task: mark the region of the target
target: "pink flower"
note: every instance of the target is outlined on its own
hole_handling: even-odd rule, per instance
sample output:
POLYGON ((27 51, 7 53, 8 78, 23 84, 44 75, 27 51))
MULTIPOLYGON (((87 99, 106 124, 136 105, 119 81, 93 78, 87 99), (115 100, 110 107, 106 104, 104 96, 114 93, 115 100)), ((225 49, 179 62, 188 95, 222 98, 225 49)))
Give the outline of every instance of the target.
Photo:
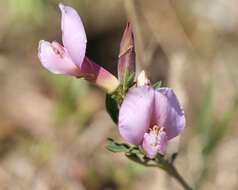
POLYGON ((49 43, 49 42, 42 40, 39 43, 38 52, 38 56, 43 66, 50 71, 56 74, 62 74, 79 77, 82 77, 94 83, 98 86, 104 89, 108 92, 114 91, 119 85, 119 81, 109 72, 103 68, 93 62, 85 56, 87 40, 83 24, 77 12, 72 7, 66 6, 59 4, 59 9, 60 7, 62 17, 61 20, 61 26, 63 37, 62 35, 63 46, 56 42, 49 43))
POLYGON ((180 134, 183 130, 185 126, 185 119, 184 112, 179 103, 175 94, 172 89, 168 88, 164 88, 154 89, 148 85, 138 86, 140 87, 131 88, 125 98, 121 106, 119 114, 119 131, 121 135, 125 141, 132 144, 141 146, 145 152, 148 158, 154 159, 158 153, 165 155, 168 141, 180 134))

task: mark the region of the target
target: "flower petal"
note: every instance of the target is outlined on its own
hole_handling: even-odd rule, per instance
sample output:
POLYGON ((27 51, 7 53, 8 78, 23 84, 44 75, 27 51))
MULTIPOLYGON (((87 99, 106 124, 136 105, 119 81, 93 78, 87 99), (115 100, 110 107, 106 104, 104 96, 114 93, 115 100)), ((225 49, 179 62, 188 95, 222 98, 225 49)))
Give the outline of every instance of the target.
POLYGON ((84 59, 86 50, 86 45, 87 41, 85 32, 83 24, 80 17, 77 12, 76 10, 71 7, 63 5, 64 4, 59 4, 59 7, 61 11, 62 16, 61 21, 61 27, 63 35, 63 44, 64 46, 68 51, 73 61, 80 67, 84 59))
POLYGON ((168 143, 168 141, 167 137, 166 132, 163 131, 163 129, 162 127, 158 133, 159 134, 152 133, 145 133, 144 135, 142 147, 144 150, 147 156, 147 157, 152 159, 155 158, 158 153, 161 153, 159 154, 163 155, 167 152, 166 151, 168 143))
POLYGON ((91 82, 100 87, 109 93, 113 92, 119 85, 119 82, 115 76, 113 75, 108 71, 102 67, 95 63, 91 60, 88 58, 86 56, 81 66, 81 70, 80 68, 83 77, 87 80, 91 82))
POLYGON ((76 76, 79 76, 80 72, 76 65, 74 64, 64 48, 59 44, 57 42, 53 42, 52 44, 46 41, 42 40, 39 42, 38 51, 38 56, 43 66, 50 71, 56 74, 64 74, 76 76))
POLYGON ((179 103, 177 98, 172 89, 168 88, 161 88, 155 91, 155 113, 154 111, 155 117, 155 122, 161 127, 163 127, 169 140, 180 134, 183 130, 185 126, 185 117, 184 112, 179 103))
POLYGON ((167 135, 166 132, 163 131, 163 128, 161 131, 160 129, 157 140, 158 142, 157 141, 158 145, 157 143, 158 151, 158 153, 161 153, 159 154, 164 155, 166 152, 167 147, 168 143, 167 135))
POLYGON ((145 152, 146 156, 151 159, 155 158, 158 153, 158 148, 155 144, 157 143, 157 139, 156 139, 157 137, 152 135, 148 133, 145 133, 144 136, 143 140, 142 147, 145 152))
POLYGON ((145 133, 147 132, 150 126, 151 121, 151 117, 153 109, 154 97, 154 90, 147 86, 143 86, 145 87, 139 87, 130 89, 123 102, 120 109, 119 116, 119 131, 122 137, 129 143, 135 144, 137 145, 141 144, 145 133))

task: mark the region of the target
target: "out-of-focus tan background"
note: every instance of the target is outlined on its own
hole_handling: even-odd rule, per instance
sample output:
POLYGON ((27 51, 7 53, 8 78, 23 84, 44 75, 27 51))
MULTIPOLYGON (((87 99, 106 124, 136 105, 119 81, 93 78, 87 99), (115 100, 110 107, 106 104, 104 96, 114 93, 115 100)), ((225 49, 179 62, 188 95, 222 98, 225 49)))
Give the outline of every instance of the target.
MULTIPOLYGON (((51 74, 41 66, 37 57, 37 46, 40 39, 61 41, 60 16, 56 0, 0 0, 0 186, 0 190, 133 190, 182 189, 179 185, 163 172, 157 169, 148 169, 133 163, 125 158, 120 154, 113 154, 105 149, 106 139, 109 135, 121 141, 117 130, 104 109, 104 93, 93 86, 82 80, 51 74)), ((88 38, 87 55, 116 75, 118 49, 121 36, 128 19, 132 22, 135 34, 138 70, 145 69, 152 81, 162 80, 163 84, 174 88, 180 100, 184 105, 187 118, 187 127, 181 138, 178 146, 179 154, 175 164, 187 181, 198 189, 207 190, 215 190, 219 189, 234 190, 238 189, 238 39, 238 1, 232 0, 193 0, 96 0, 65 0, 64 3, 72 6, 79 11, 85 26, 88 38)))

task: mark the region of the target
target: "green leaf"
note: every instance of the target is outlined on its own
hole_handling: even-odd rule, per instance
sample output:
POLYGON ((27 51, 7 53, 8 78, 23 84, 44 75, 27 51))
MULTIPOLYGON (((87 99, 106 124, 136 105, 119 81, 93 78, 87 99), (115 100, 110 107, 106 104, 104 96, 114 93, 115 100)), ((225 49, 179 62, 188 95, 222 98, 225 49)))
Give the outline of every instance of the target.
POLYGON ((127 79, 127 88, 129 88, 134 85, 134 79, 135 73, 130 73, 130 74, 127 79))
POLYGON ((135 146, 131 147, 129 151, 124 154, 128 157, 126 158, 128 158, 133 161, 143 165, 147 164, 146 163, 144 153, 142 152, 138 146, 135 146))
POLYGON ((134 146, 132 147, 131 147, 128 153, 129 154, 135 154, 139 156, 140 155, 144 155, 144 154, 140 149, 138 146, 134 146))
POLYGON ((140 164, 145 165, 144 162, 143 158, 141 158, 138 154, 134 154, 126 153, 125 156, 126 154, 127 158, 135 162, 140 164))
POLYGON ((131 73, 127 70, 125 70, 124 77, 122 83, 123 88, 123 92, 125 95, 127 91, 132 85, 133 87, 134 81, 135 73, 131 73))
POLYGON ((111 96, 113 95, 107 94, 106 95, 106 99, 105 103, 106 105, 106 109, 112 120, 117 124, 118 120, 118 116, 119 112, 118 106, 116 100, 111 96))
POLYGON ((107 148, 109 151, 114 152, 128 152, 130 148, 130 145, 129 145, 125 143, 119 143, 114 141, 113 139, 109 138, 108 137, 109 144, 108 142, 107 148))
POLYGON ((160 81, 156 82, 154 85, 153 83, 153 88, 156 89, 160 88, 162 84, 162 83, 163 82, 160 81))

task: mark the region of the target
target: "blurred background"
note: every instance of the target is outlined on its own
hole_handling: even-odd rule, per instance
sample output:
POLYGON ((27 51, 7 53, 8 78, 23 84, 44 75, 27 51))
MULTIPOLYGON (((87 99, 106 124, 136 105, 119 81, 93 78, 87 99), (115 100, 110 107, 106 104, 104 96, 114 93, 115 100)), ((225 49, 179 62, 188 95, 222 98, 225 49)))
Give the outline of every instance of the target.
MULTIPOLYGON (((56 0, 0 0, 0 140, 0 190, 9 190, 133 190, 182 189, 179 185, 162 171, 155 169, 148 169, 133 163, 125 158, 122 154, 114 154, 106 150, 106 137, 113 137, 121 141, 117 129, 104 109, 104 103, 105 93, 83 80, 51 74, 41 66, 37 57, 37 46, 40 39, 61 41, 60 16, 56 0)), ((238 55, 238 1, 232 0, 169 0, 62 0, 63 3, 70 5, 77 9, 84 23, 88 39, 87 55, 116 75, 117 61, 120 40, 127 20, 131 21, 135 33, 138 70, 145 69, 152 81, 162 80, 164 85, 174 88, 180 100, 184 106, 187 119, 187 128, 172 151, 179 151, 178 157, 175 164, 187 181, 198 189, 206 190, 225 189, 234 190, 238 189, 238 55)))

